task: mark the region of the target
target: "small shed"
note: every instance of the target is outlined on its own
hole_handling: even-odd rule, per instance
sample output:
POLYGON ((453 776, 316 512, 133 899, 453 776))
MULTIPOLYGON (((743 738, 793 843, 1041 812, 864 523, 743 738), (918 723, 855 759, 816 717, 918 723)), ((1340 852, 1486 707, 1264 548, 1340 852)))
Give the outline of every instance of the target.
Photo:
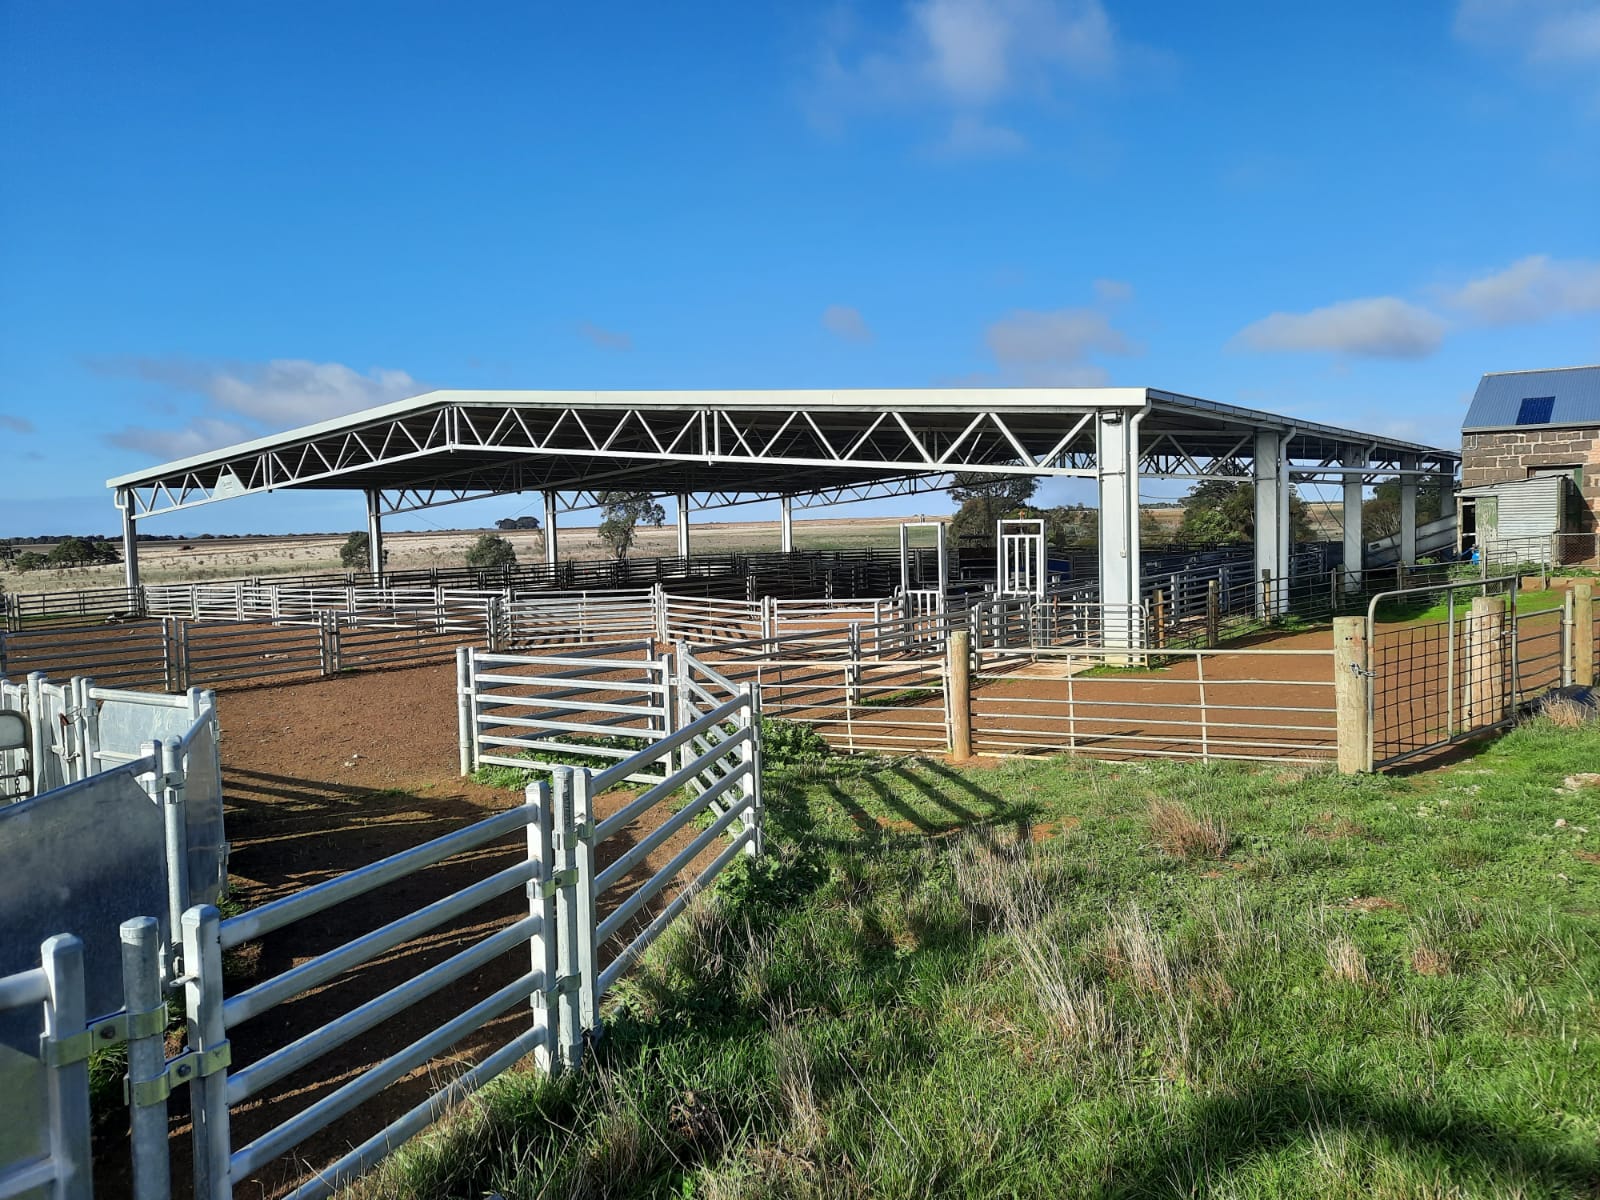
POLYGON ((1463 489, 1460 493, 1463 549, 1477 548, 1496 557, 1517 557, 1529 560, 1548 559, 1554 543, 1553 535, 1567 531, 1567 517, 1577 499, 1571 472, 1553 471, 1525 478, 1463 489))

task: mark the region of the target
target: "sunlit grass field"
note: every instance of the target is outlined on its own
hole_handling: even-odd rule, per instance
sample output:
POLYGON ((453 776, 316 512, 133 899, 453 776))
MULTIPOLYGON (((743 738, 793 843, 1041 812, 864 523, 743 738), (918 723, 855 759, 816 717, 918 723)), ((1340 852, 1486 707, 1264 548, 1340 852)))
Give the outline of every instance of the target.
POLYGON ((683 918, 609 1003, 605 1033, 584 1070, 552 1082, 517 1073, 362 1186, 380 1196, 1029 1197, 1594 1197, 1600 1183, 1600 774, 1600 730, 1536 719, 1456 764, 1407 777, 1348 777, 1245 766, 1018 761, 960 769, 935 761, 851 761, 807 753, 803 737, 768 774, 769 856, 683 918))

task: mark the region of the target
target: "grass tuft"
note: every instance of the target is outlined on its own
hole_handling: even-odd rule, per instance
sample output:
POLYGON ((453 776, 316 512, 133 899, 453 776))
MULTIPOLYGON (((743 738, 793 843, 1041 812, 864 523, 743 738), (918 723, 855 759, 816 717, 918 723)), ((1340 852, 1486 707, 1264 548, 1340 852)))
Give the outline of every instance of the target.
POLYGON ((1226 856, 1231 846, 1231 836, 1221 821, 1210 815, 1195 815, 1186 806, 1174 802, 1157 800, 1151 803, 1148 816, 1150 830, 1156 844, 1166 855, 1184 859, 1220 859, 1226 856))

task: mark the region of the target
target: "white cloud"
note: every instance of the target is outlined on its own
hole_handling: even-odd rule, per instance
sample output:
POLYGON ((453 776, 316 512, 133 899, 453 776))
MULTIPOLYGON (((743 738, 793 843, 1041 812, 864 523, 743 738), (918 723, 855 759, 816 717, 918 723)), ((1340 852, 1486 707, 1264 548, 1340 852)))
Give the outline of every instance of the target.
POLYGON ((147 427, 127 427, 106 435, 106 440, 114 446, 139 452, 157 459, 176 460, 252 439, 258 432, 242 424, 215 418, 201 417, 184 429, 162 429, 147 427))
POLYGON ((1105 368, 1089 359, 1090 354, 1131 355, 1139 350, 1122 332, 1113 327, 1105 313, 1091 308, 1067 308, 1051 311, 1018 310, 989 325, 984 337, 1004 376, 1037 386, 1089 386, 1105 383, 1110 376, 1105 368))
POLYGON ((209 363, 183 359, 136 358, 92 359, 87 365, 99 374, 136 378, 182 392, 204 396, 212 408, 185 427, 177 430, 132 426, 106 436, 113 445, 178 458, 255 437, 394 402, 429 389, 405 371, 378 367, 362 372, 338 363, 316 363, 308 360, 280 359, 259 363, 209 363))
POLYGON ((944 153, 989 155, 1014 152, 1026 144, 1019 132, 985 117, 986 112, 1018 97, 1042 97, 1064 83, 1112 76, 1122 56, 1115 30, 1100 0, 909 0, 896 27, 876 39, 853 20, 834 20, 810 89, 813 117, 831 127, 860 111, 933 107, 944 114, 949 130, 939 147, 944 153))
POLYGON ((1324 352, 1367 357, 1412 358, 1426 357, 1437 349, 1447 329, 1445 322, 1434 313, 1396 297, 1388 296, 1344 301, 1299 314, 1277 312, 1240 330, 1230 344, 1248 350, 1270 352, 1324 352))
POLYGON ((961 158, 1002 157, 1022 152, 1027 146, 1026 139, 1019 133, 1005 126, 991 122, 978 114, 960 113, 953 118, 946 136, 938 143, 936 150, 941 156, 961 158))
POLYGON ((1130 301, 1134 295, 1134 286, 1128 282, 1111 279, 1098 279, 1092 282, 1096 297, 1102 304, 1116 304, 1130 301))
POLYGON ((1581 66, 1587 63, 1600 63, 1600 4, 1592 0, 1460 0, 1455 14, 1454 31, 1459 38, 1489 51, 1514 54, 1529 66, 1581 66))
POLYGON ((1557 260, 1541 254, 1524 258, 1499 271, 1478 277, 1459 288, 1444 293, 1444 302, 1481 322, 1493 325, 1521 324, 1574 313, 1600 310, 1600 261, 1557 260))
POLYGON ((577 332, 599 348, 615 351, 630 351, 633 346, 632 336, 625 332, 606 329, 591 322, 585 321, 579 324, 577 332))
POLYGON ((873 333, 858 309, 843 305, 829 305, 821 315, 821 324, 829 332, 846 341, 855 342, 866 342, 872 339, 873 333))
POLYGON ((0 412, 0 430, 18 434, 30 434, 36 431, 32 421, 26 418, 0 412))

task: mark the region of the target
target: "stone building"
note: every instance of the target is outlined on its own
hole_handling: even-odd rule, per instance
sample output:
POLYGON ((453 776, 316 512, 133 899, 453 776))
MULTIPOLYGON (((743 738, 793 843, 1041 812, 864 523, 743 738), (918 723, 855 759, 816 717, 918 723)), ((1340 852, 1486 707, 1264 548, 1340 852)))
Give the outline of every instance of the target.
POLYGON ((1600 536, 1600 365, 1486 374, 1480 382, 1463 425, 1460 528, 1463 549, 1476 550, 1492 559, 1575 563, 1596 558, 1600 536))

